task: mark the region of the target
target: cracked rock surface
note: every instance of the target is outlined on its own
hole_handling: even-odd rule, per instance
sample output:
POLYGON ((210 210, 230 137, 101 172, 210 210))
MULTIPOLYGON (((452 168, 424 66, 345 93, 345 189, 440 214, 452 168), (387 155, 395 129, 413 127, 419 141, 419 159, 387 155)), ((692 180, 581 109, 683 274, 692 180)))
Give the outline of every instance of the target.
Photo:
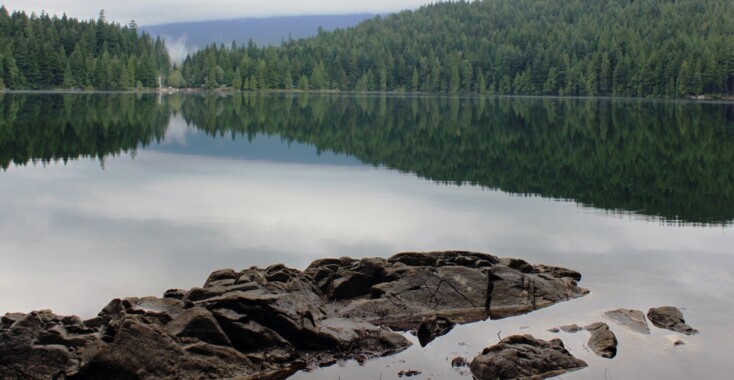
POLYGON ((535 266, 519 259, 501 259, 491 255, 471 252, 400 253, 388 259, 372 258, 358 260, 349 258, 316 260, 304 272, 278 264, 266 268, 226 269, 213 272, 201 288, 167 290, 162 297, 113 299, 96 317, 84 321, 77 317, 58 316, 49 311, 5 314, 0 321, 0 379, 205 379, 209 378, 282 379, 303 368, 334 364, 339 361, 392 354, 409 346, 410 342, 402 335, 391 330, 417 329, 421 324, 431 338, 448 332, 453 324, 521 314, 589 293, 576 285, 581 274, 568 269, 541 265, 535 266))
POLYGON ((451 252, 401 253, 388 259, 374 258, 357 260, 349 258, 316 260, 303 272, 310 275, 328 300, 327 312, 341 317, 359 319, 401 330, 417 329, 425 318, 445 317, 457 323, 467 323, 489 318, 496 319, 527 313, 563 301, 583 296, 589 292, 585 289, 578 287, 579 273, 571 270, 543 265, 534 266, 520 259, 501 259, 488 254, 450 251, 451 252))
POLYGON ((474 358, 470 365, 471 373, 479 380, 514 379, 542 379, 561 375, 565 373, 583 368, 587 366, 584 361, 576 358, 567 351, 559 338, 548 341, 536 339, 530 335, 515 335, 503 339, 495 345, 484 349, 481 354, 474 358))

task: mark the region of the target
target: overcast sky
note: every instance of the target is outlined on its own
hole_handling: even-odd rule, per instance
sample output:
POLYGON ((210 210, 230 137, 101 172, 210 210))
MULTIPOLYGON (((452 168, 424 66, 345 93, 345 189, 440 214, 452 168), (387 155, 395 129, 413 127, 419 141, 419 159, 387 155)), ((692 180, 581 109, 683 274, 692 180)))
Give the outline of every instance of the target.
POLYGON ((416 8, 423 4, 434 2, 430 0, 99 0, 95 1, 83 0, 10 0, 2 2, 9 11, 20 10, 39 13, 43 10, 47 13, 60 15, 64 13, 71 16, 83 19, 97 18, 100 9, 104 9, 108 20, 125 24, 134 19, 139 25, 146 25, 185 21, 275 16, 276 15, 370 13, 384 13, 416 8))

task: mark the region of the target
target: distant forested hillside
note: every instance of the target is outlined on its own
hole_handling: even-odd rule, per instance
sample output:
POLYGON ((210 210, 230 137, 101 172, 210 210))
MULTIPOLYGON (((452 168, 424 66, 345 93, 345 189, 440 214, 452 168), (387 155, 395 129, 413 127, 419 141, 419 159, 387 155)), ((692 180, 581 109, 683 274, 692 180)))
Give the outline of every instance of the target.
POLYGON ((80 21, 74 18, 51 16, 45 14, 29 16, 23 12, 9 13, 3 5, 0 9, 0 88, 24 89, 75 88, 120 89, 130 89, 138 86, 155 87, 159 75, 166 76, 171 68, 164 42, 160 39, 152 40, 148 34, 139 34, 134 23, 128 26, 106 22, 102 11, 97 21, 80 21))
POLYGON ((316 35, 319 28, 327 31, 354 26, 366 19, 372 18, 376 14, 349 14, 347 15, 318 15, 288 16, 257 18, 185 22, 157 25, 141 26, 140 29, 147 32, 153 36, 160 36, 166 38, 168 42, 183 42, 186 49, 193 51, 213 43, 230 45, 234 41, 242 46, 252 39, 257 45, 279 45, 290 36, 295 39, 310 37, 316 35))
POLYGON ((353 28, 320 33, 313 38, 287 41, 279 47, 258 47, 253 45, 231 48, 212 45, 189 57, 171 76, 170 85, 216 88, 223 85, 246 90, 289 88, 370 91, 414 91, 452 93, 648 96, 686 96, 702 94, 733 94, 734 85, 734 2, 730 0, 485 0, 472 2, 442 2, 361 23, 353 28))

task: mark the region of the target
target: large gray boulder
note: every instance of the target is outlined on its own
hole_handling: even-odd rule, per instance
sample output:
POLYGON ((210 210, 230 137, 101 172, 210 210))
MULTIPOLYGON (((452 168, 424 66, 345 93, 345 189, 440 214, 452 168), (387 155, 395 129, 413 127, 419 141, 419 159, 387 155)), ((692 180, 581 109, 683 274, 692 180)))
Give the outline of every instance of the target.
POLYGON ((561 375, 565 373, 583 368, 587 366, 585 362, 576 358, 567 351, 560 339, 554 339, 550 341, 539 340, 529 335, 515 335, 503 339, 495 345, 484 349, 481 354, 474 358, 470 365, 471 373, 480 380, 515 379, 542 379, 561 375))

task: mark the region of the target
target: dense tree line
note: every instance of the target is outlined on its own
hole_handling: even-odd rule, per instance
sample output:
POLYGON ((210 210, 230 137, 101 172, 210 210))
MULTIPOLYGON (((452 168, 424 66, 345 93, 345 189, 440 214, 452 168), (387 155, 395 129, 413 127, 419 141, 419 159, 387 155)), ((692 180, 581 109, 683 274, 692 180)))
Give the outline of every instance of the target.
POLYGON ((164 41, 159 38, 155 40, 145 33, 140 34, 134 22, 127 26, 106 22, 103 11, 97 20, 81 21, 64 15, 60 18, 43 13, 39 15, 16 12, 10 14, 3 5, 0 9, 0 88, 24 89, 75 88, 117 89, 131 89, 135 87, 153 87, 157 85, 159 75, 164 77, 169 74, 170 64, 164 41))
POLYGON ((247 90, 274 89, 330 89, 354 91, 410 91, 452 93, 566 95, 661 96, 686 96, 702 94, 733 94, 734 88, 734 2, 727 0, 485 0, 469 2, 442 2, 363 22, 353 28, 321 33, 312 38, 286 41, 278 47, 212 45, 188 57, 180 68, 171 72, 170 85, 214 88, 224 86, 247 90))

